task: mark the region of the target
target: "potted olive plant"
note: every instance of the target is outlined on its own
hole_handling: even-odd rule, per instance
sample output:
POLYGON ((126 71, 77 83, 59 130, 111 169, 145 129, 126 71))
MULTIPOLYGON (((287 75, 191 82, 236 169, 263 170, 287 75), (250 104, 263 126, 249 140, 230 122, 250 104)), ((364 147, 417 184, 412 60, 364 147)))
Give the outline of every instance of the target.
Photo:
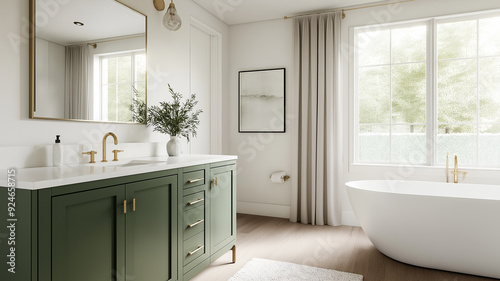
POLYGON ((176 93, 168 83, 169 90, 173 100, 172 102, 160 102, 160 106, 150 106, 147 110, 147 126, 152 126, 154 131, 170 135, 170 140, 167 144, 167 152, 169 156, 176 156, 181 154, 181 148, 180 137, 185 137, 189 142, 191 137, 196 137, 196 133, 199 123, 200 123, 199 116, 203 111, 201 109, 195 110, 194 108, 197 104, 196 95, 192 94, 183 104, 181 101, 183 96, 179 93, 176 93))

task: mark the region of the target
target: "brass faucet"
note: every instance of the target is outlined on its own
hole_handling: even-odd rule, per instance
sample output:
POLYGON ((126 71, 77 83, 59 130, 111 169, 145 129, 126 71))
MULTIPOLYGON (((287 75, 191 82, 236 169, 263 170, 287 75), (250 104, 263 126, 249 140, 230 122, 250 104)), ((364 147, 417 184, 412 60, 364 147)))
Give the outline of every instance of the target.
POLYGON ((458 170, 458 157, 459 156, 455 155, 454 167, 453 171, 449 171, 449 153, 447 153, 446 166, 446 178, 448 183, 449 181, 449 174, 453 174, 454 176, 454 183, 458 183, 458 177, 461 173, 465 179, 467 172, 458 170))
POLYGON ((112 151, 114 155, 114 157, 113 161, 118 161, 118 153, 120 152, 124 152, 124 150, 116 150, 116 149, 112 151))
POLYGON ((114 139, 114 144, 116 145, 118 144, 118 140, 115 134, 111 132, 110 132, 106 134, 105 134, 103 138, 102 144, 103 152, 102 161, 100 162, 107 162, 106 157, 106 140, 108 136, 112 136, 114 139))
POLYGON ((88 152, 82 152, 82 154, 86 155, 90 155, 90 162, 88 163, 96 163, 95 160, 95 156, 97 153, 98 152, 92 150, 88 152))

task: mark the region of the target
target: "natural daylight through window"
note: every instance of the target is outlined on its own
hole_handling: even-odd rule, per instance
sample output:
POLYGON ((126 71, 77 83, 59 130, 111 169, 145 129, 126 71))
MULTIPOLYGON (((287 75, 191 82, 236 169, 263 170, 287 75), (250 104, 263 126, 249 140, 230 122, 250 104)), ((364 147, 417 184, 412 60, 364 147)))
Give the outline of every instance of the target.
POLYGON ((500 35, 498 28, 500 21, 500 14, 478 14, 471 16, 450 17, 384 26, 369 26, 354 28, 354 78, 355 106, 354 110, 355 136, 355 155, 357 163, 437 165, 444 165, 447 153, 459 155, 462 166, 479 167, 500 167, 500 35))
POLYGON ((146 57, 145 52, 129 52, 125 53, 113 54, 100 57, 100 77, 101 85, 100 89, 101 107, 101 120, 123 122, 130 122, 135 121, 132 113, 137 103, 133 103, 134 99, 140 101, 145 101, 146 84, 146 57))

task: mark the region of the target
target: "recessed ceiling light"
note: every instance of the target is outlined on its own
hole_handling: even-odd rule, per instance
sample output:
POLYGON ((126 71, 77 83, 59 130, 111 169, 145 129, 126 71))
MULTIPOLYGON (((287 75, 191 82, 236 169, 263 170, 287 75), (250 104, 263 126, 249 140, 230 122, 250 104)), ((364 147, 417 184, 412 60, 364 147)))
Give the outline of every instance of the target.
POLYGON ((73 23, 78 26, 84 26, 84 23, 76 21, 73 23))

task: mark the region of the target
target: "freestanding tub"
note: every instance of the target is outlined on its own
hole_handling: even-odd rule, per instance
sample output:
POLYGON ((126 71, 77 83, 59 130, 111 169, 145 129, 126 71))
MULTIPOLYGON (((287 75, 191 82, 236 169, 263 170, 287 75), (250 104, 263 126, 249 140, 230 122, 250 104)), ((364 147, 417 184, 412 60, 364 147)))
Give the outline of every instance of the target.
POLYGON ((417 266, 464 273, 496 278, 500 278, 500 186, 489 185, 455 184, 428 182, 369 180, 346 183, 349 199, 360 224, 367 235, 376 248, 387 256, 399 261, 417 266))

